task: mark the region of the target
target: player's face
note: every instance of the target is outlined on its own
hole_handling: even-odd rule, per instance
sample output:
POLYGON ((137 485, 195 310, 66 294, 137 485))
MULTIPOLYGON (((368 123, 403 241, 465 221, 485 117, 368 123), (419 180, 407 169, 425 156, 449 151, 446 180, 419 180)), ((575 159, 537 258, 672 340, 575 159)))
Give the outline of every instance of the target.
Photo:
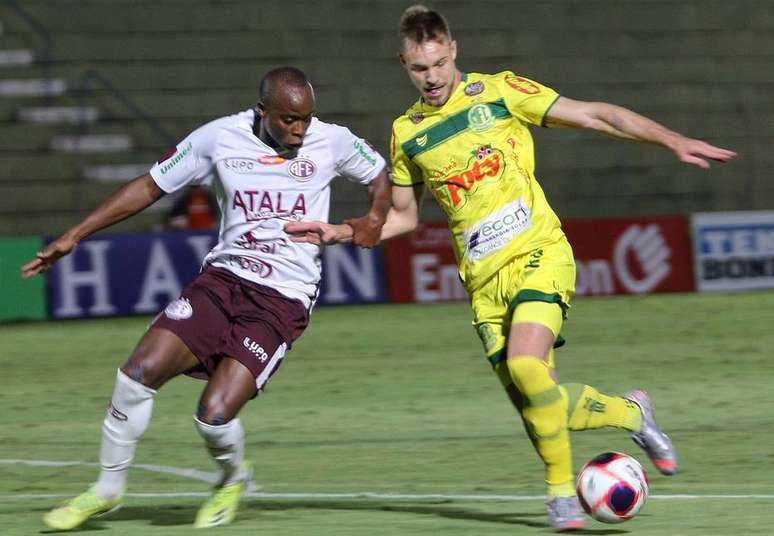
POLYGON ((400 56, 401 63, 405 68, 412 82, 419 91, 424 101, 433 106, 440 106, 446 103, 461 78, 455 64, 457 47, 455 41, 444 40, 443 42, 431 40, 420 43, 405 39, 400 56))
POLYGON ((268 102, 258 104, 258 113, 261 119, 259 134, 259 138, 266 143, 275 148, 280 155, 289 158, 295 157, 298 150, 302 146, 304 137, 311 122, 314 111, 315 100, 311 87, 307 88, 291 88, 281 91, 277 91, 268 102))

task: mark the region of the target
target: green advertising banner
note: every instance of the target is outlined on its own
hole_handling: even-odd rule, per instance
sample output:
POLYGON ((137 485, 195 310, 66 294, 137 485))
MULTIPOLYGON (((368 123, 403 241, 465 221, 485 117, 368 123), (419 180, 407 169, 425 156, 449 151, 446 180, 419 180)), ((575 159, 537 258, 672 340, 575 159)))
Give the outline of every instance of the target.
POLYGON ((45 276, 39 275, 27 280, 21 279, 20 270, 21 265, 33 258, 43 245, 41 237, 17 237, 15 238, 0 238, 0 321, 7 320, 30 319, 46 319, 45 282, 45 276))

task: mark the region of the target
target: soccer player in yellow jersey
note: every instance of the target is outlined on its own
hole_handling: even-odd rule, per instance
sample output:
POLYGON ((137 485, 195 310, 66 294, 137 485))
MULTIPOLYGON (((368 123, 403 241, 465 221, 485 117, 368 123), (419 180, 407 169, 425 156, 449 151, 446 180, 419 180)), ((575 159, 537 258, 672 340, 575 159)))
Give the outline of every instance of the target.
MULTIPOLYGON (((736 153, 681 135, 629 110, 606 103, 579 101, 560 96, 552 89, 508 70, 496 74, 460 73, 455 64, 457 46, 442 15, 418 4, 405 10, 400 25, 400 60, 421 98, 393 123, 391 146, 393 182, 393 206, 381 234, 382 240, 412 230, 417 224, 422 191, 429 190, 447 215, 460 276, 471 299, 475 325, 489 360, 514 405, 518 408, 533 444, 546 467, 549 524, 558 531, 582 528, 585 522, 574 491, 569 432, 610 426, 628 430, 662 473, 670 475, 677 471, 676 454, 670 439, 656 425, 650 399, 644 391, 632 391, 621 397, 607 396, 584 384, 557 384, 553 349, 563 343, 559 333, 574 291, 575 269, 572 250, 534 175, 533 142, 527 125, 586 128, 621 138, 657 144, 672 150, 681 161, 708 169, 708 160, 729 161, 736 153)), ((352 240, 353 231, 348 225, 298 223, 285 226, 295 240, 330 243, 352 240)))

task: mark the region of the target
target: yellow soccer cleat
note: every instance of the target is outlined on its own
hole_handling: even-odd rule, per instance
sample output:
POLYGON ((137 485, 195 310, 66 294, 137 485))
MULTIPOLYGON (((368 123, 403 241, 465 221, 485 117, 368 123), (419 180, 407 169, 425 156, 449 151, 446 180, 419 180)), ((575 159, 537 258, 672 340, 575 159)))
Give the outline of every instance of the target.
POLYGON ((121 507, 121 498, 110 500, 106 500, 99 497, 96 494, 94 485, 85 492, 71 499, 61 506, 54 509, 44 515, 43 520, 48 527, 59 530, 70 530, 80 526, 89 519, 103 515, 116 510, 121 507))
POLYGON ((194 524, 194 528, 209 528, 229 524, 235 519, 240 499, 248 488, 252 474, 252 465, 248 462, 244 462, 242 470, 246 472, 246 478, 233 483, 221 485, 216 487, 211 495, 198 511, 194 524))

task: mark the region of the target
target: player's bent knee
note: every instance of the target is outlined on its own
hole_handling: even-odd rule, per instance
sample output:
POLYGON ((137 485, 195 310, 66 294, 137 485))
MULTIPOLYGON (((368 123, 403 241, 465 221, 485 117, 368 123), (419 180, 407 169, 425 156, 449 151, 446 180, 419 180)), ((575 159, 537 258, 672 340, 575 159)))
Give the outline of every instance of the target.
POLYGON ((203 423, 214 426, 220 426, 226 424, 236 417, 237 412, 230 408, 228 406, 223 398, 218 396, 209 396, 203 395, 200 401, 197 409, 196 418, 203 423))

